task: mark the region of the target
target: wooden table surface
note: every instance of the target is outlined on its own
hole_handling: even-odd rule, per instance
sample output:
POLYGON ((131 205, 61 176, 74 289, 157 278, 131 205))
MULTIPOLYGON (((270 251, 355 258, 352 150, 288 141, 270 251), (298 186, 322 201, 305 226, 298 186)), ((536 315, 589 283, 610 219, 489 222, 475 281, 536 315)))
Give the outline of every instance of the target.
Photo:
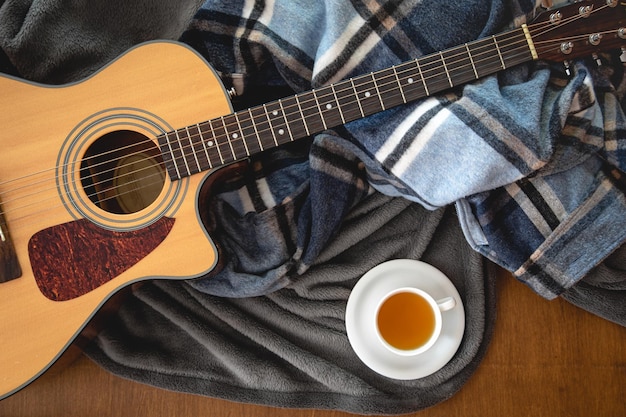
MULTIPOLYGON (((562 300, 545 301, 503 272, 498 282, 498 316, 492 341, 485 359, 464 387, 452 398, 429 409, 418 412, 414 416, 483 417, 549 416, 622 417, 626 415, 626 329, 581 310, 562 300)), ((82 355, 68 365, 57 365, 28 387, 0 402, 0 416, 5 417, 105 417, 109 416, 192 417, 208 416, 257 417, 346 417, 351 415, 340 411, 289 410, 242 404, 165 391, 121 379, 105 372, 82 355)))

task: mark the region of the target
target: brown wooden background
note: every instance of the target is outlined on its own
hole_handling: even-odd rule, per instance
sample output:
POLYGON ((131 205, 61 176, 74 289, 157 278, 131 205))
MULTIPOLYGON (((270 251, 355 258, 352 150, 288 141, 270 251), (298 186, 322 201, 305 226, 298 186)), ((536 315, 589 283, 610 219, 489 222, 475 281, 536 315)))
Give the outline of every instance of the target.
MULTIPOLYGON (((429 409, 418 412, 414 416, 483 417, 550 416, 621 417, 626 415, 626 329, 581 310, 562 300, 545 301, 503 272, 498 283, 498 315, 494 336, 485 360, 465 386, 451 399, 429 409)), ((202 416, 265 417, 347 417, 351 414, 335 411, 275 409, 165 391, 121 379, 107 373, 81 355, 75 360, 55 365, 51 370, 24 390, 0 402, 0 416, 5 417, 122 417, 198 417, 202 416)), ((63 359, 74 359, 69 352, 63 359)))

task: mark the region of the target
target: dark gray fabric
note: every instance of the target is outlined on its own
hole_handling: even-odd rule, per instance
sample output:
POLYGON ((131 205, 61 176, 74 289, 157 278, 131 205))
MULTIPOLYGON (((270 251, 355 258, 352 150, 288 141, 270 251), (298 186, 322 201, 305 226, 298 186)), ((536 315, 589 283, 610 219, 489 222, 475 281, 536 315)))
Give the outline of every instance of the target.
POLYGON ((100 1, 80 0, 67 1, 55 0, 1 0, 0 5, 0 45, 21 76, 28 79, 46 83, 63 83, 76 80, 87 76, 130 47, 141 42, 154 39, 178 39, 203 0, 173 0, 169 1, 133 0, 104 0, 100 1))
POLYGON ((595 268, 579 283, 563 294, 563 298, 575 305, 601 317, 626 327, 626 246, 622 246, 601 264, 595 268))
POLYGON ((87 349, 87 354, 98 363, 115 374, 164 388, 239 401, 283 407, 336 409, 365 414, 395 414, 412 412, 433 405, 450 397, 461 388, 479 364, 486 351, 495 319, 495 268, 466 244, 453 209, 428 211, 413 203, 374 194, 352 211, 336 238, 321 254, 316 263, 290 286, 265 296, 246 298, 221 298, 202 293, 186 283, 153 282, 136 289, 120 311, 87 349), (352 287, 367 270, 386 260, 398 258, 421 259, 439 268, 452 280, 461 295, 466 311, 466 330, 461 346, 452 360, 439 371, 422 379, 401 382, 381 376, 372 371, 357 358, 347 339, 344 321, 346 302, 352 287))

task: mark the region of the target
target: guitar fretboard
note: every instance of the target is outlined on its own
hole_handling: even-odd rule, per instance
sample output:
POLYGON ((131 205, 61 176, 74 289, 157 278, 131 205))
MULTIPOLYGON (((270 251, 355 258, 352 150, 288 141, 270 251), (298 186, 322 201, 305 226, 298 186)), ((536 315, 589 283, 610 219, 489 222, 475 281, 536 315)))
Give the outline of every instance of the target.
POLYGON ((167 133, 158 138, 159 144, 169 176, 174 180, 241 160, 264 151, 385 110, 447 90, 533 59, 532 46, 523 27, 498 35, 472 42, 379 71, 357 77, 190 126, 167 133))

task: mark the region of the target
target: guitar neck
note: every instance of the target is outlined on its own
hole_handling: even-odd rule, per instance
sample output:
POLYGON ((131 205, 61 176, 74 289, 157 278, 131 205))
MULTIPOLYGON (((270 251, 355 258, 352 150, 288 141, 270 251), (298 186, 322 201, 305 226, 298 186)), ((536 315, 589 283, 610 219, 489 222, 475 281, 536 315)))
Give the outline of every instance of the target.
POLYGON ((524 27, 459 46, 379 71, 353 78, 180 129, 164 134, 158 138, 165 164, 170 178, 174 180, 241 160, 261 152, 388 109, 420 99, 475 80, 536 58, 528 29, 524 27))

